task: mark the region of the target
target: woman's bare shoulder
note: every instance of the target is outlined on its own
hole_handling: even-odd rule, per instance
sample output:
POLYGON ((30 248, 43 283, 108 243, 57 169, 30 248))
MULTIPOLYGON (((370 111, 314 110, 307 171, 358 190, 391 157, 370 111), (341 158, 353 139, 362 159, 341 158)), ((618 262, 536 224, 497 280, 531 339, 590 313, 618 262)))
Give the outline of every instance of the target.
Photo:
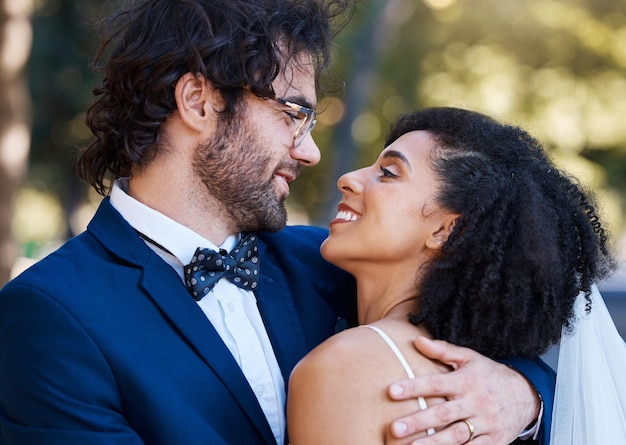
POLYGON ((295 445, 342 444, 378 445, 384 443, 384 429, 389 415, 385 410, 390 402, 385 395, 388 378, 383 378, 380 364, 376 364, 377 346, 369 345, 372 339, 367 336, 374 332, 361 328, 354 328, 338 334, 321 344, 310 353, 294 368, 290 380, 288 395, 288 421, 291 443, 295 445))
POLYGON ((337 375, 330 371, 347 370, 357 373, 360 369, 364 369, 363 364, 364 357, 371 353, 371 339, 365 329, 358 327, 345 330, 331 337, 315 348, 301 360, 293 371, 292 378, 294 374, 305 374, 309 377, 313 374, 320 374, 318 378, 334 379, 337 375))
MULTIPOLYGON (((394 357, 390 346, 382 339, 378 333, 364 326, 346 330, 333 336, 311 351, 296 367, 293 373, 320 373, 319 378, 330 379, 339 379, 345 384, 345 374, 338 374, 330 371, 350 371, 353 378, 363 375, 370 380, 376 374, 383 376, 394 375, 399 379, 404 377, 400 363, 394 357)), ((414 339, 423 333, 408 323, 402 323, 385 321, 374 324, 385 332, 392 340, 412 367, 416 375, 421 375, 441 372, 440 367, 419 353, 413 345, 414 339)))
MULTIPOLYGON (((387 396, 389 385, 393 382, 407 377, 406 373, 390 348, 376 331, 363 327, 348 329, 332 337, 317 347, 298 364, 292 373, 288 395, 288 421, 290 437, 293 445, 342 444, 374 445, 397 443, 389 437, 389 426, 391 421, 420 410, 417 400, 394 402, 387 396)), ((409 364, 431 365, 429 360, 420 356, 416 349, 410 346, 416 334, 410 329, 393 329, 393 324, 386 324, 385 329, 406 355, 410 355, 409 364)))

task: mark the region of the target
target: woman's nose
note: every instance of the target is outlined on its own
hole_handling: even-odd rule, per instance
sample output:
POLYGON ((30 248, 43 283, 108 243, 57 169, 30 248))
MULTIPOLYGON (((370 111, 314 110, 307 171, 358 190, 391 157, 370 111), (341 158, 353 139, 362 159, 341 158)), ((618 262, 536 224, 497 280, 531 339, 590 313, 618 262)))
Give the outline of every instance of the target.
POLYGON ((363 169, 347 172, 339 178, 337 182, 337 186, 340 191, 345 194, 350 192, 355 193, 360 193, 363 187, 360 178, 360 174, 363 169))

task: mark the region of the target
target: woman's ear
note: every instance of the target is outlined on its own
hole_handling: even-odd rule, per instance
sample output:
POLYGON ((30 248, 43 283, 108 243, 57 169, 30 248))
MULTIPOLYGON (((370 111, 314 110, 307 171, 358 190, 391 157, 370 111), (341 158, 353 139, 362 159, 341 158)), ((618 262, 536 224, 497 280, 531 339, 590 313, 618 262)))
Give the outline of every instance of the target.
POLYGON ((436 250, 440 250, 447 240, 449 236, 454 228, 460 215, 456 214, 446 214, 440 223, 438 227, 426 240, 426 246, 430 249, 436 250))
POLYGON ((199 132, 207 130, 207 119, 213 119, 214 100, 219 99, 219 95, 210 82, 202 75, 195 75, 191 73, 185 73, 177 82, 175 88, 175 99, 177 107, 177 111, 182 121, 191 128, 199 132))

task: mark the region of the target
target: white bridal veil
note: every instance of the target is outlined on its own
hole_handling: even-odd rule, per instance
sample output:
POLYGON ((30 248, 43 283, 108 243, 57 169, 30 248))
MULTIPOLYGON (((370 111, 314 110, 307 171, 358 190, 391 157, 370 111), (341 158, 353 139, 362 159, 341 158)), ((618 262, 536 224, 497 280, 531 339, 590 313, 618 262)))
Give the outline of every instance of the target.
POLYGON ((586 314, 585 307, 586 301, 582 293, 578 296, 575 308, 576 317, 575 332, 569 335, 563 332, 559 352, 556 391, 553 414, 550 445, 593 445, 626 444, 626 344, 620 336, 595 284, 591 293, 592 305, 590 314, 586 314))

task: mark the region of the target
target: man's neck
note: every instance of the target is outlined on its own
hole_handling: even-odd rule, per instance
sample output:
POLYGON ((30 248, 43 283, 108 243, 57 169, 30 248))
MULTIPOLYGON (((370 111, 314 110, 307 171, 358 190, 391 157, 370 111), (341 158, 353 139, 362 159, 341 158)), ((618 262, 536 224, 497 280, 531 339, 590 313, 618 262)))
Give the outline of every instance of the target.
POLYGON ((204 186, 185 186, 183 178, 166 178, 156 179, 154 175, 137 175, 129 178, 127 194, 143 204, 163 214, 199 234, 218 246, 222 244, 227 237, 237 232, 222 204, 218 202, 206 193, 202 193, 204 186))

